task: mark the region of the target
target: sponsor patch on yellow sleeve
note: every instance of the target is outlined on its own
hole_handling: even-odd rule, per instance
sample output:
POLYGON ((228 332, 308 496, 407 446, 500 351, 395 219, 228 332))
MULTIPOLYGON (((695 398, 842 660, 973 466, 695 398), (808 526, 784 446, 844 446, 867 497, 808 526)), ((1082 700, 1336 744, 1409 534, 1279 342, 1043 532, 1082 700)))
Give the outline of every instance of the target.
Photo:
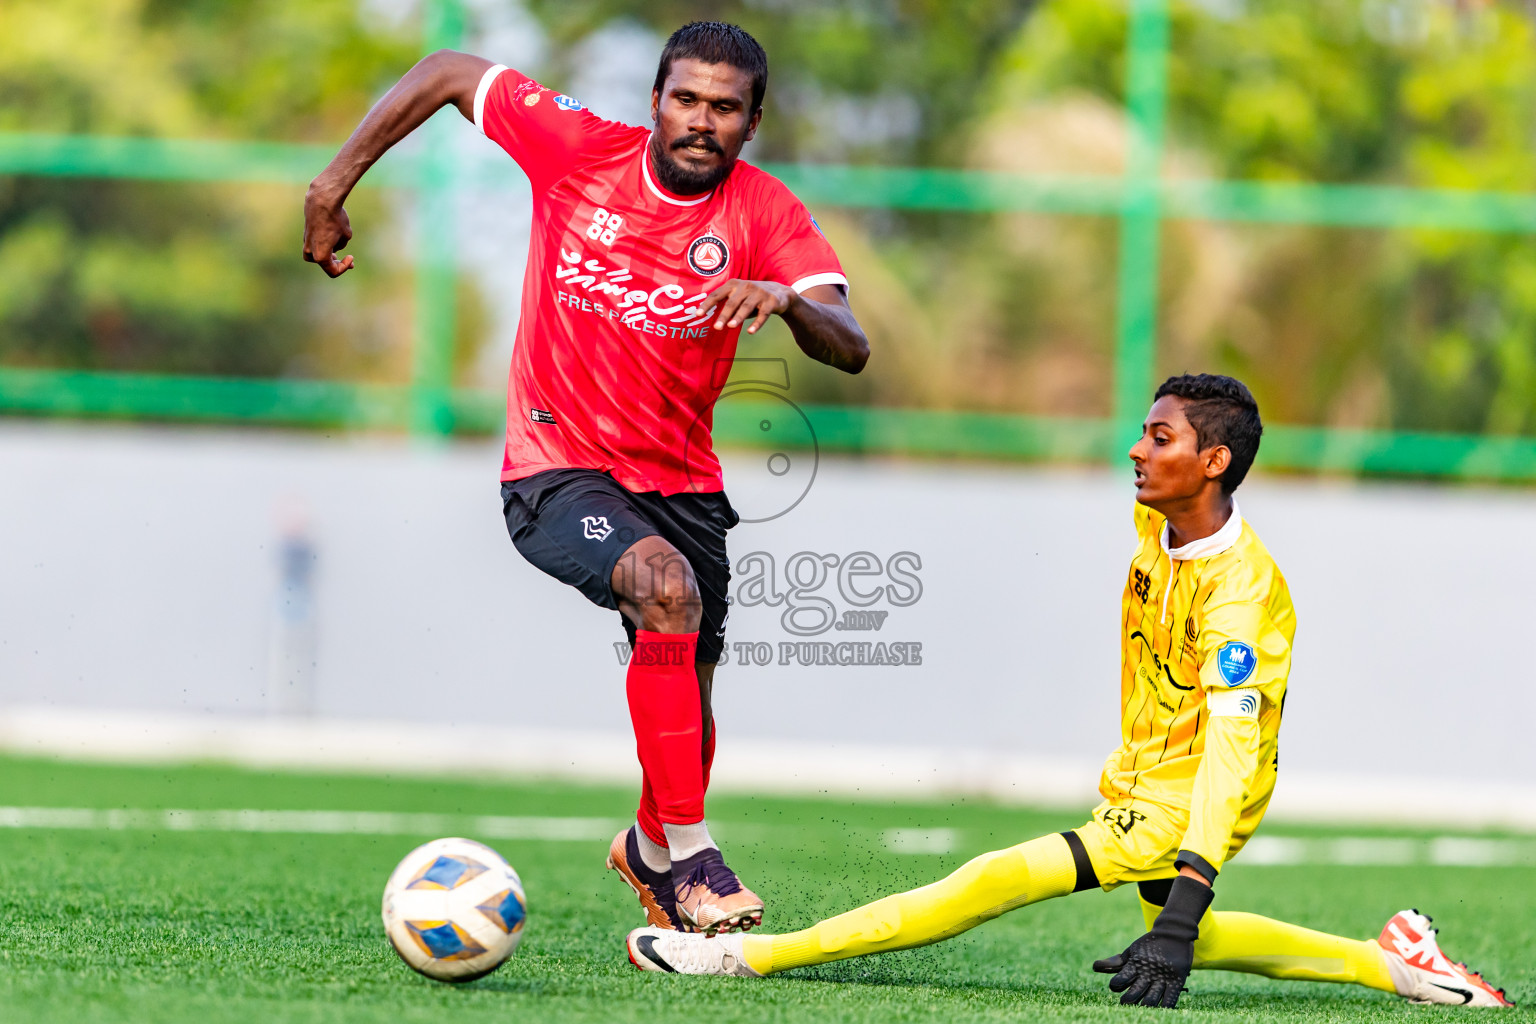
POLYGON ((1210 717, 1248 718, 1257 719, 1262 697, 1258 692, 1250 687, 1238 690, 1218 690, 1210 691, 1207 696, 1210 717))

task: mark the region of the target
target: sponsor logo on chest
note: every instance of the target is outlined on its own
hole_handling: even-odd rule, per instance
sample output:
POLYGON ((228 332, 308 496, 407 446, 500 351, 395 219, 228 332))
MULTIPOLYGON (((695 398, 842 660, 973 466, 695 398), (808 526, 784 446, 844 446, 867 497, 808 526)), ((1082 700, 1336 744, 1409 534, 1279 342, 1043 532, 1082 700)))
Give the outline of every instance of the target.
MULTIPOLYGON (((636 226, 633 215, 599 207, 571 226, 580 234, 577 246, 568 250, 561 245, 553 271, 556 304, 568 309, 613 320, 625 327, 650 334, 677 339, 701 339, 711 333, 714 311, 702 308, 709 288, 644 280, 645 270, 632 270, 624 258, 609 249, 620 237, 645 230, 636 226)), ((711 229, 695 237, 682 252, 676 254, 696 276, 708 279, 720 276, 727 268, 731 257, 730 245, 719 231, 711 229)))
POLYGON ((1187 658, 1196 654, 1198 650, 1198 631, 1192 611, 1185 620, 1183 637, 1180 650, 1180 658, 1187 658))

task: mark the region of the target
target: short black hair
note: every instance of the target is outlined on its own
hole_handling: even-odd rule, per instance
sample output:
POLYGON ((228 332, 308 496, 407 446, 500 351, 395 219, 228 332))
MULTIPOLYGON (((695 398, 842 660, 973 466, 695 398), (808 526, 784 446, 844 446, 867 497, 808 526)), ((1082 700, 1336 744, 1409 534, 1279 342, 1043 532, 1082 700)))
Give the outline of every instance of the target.
POLYGON ((1226 446, 1231 453, 1231 462, 1221 478, 1223 492, 1230 495, 1243 481, 1257 454, 1263 429, 1256 401, 1247 387, 1235 378, 1211 374, 1185 374, 1168 378, 1156 391, 1154 400, 1170 395, 1186 400, 1184 414, 1196 432, 1197 444, 1201 451, 1218 446, 1226 446))
POLYGON ((728 64, 752 75, 752 101, 749 113, 754 113, 761 108, 768 77, 768 57, 759 43, 748 33, 736 25, 714 21, 689 23, 676 30, 667 41, 663 49, 653 89, 659 94, 662 90, 673 61, 679 59, 695 59, 708 64, 728 64))

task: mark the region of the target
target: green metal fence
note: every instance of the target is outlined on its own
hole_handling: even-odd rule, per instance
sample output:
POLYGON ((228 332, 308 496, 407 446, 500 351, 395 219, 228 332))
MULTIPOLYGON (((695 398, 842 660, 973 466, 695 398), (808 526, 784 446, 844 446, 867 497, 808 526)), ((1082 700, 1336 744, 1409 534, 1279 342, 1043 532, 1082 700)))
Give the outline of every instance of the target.
MULTIPOLYGON (((1169 38, 1168 0, 1127 0, 1130 12, 1126 80, 1130 154, 1122 177, 1062 177, 875 167, 767 165, 810 205, 957 212, 1021 211, 1115 216, 1120 225, 1112 418, 1103 420, 829 406, 804 408, 823 447, 858 452, 1086 461, 1118 457, 1135 436, 1153 384, 1158 312, 1159 238, 1165 218, 1381 228, 1435 228, 1536 234, 1536 194, 1164 179, 1162 173, 1169 38)), ((500 428, 504 396, 451 387, 455 317, 453 193, 464 184, 517 186, 510 167, 466 169, 455 166, 441 136, 463 128, 441 114, 424 127, 432 137, 417 158, 393 153, 371 171, 365 184, 414 189, 422 213, 411 384, 405 387, 340 382, 217 378, 0 368, 0 412, 406 428, 421 436, 500 428)), ((0 175, 38 175, 171 181, 306 184, 334 154, 327 146, 0 133, 0 175)), ((1259 461, 1270 468, 1536 481, 1536 439, 1271 425, 1259 461)), ((465 29, 461 0, 428 0, 425 37, 427 50, 459 46, 465 29)), ((723 444, 760 445, 759 411, 735 400, 717 411, 716 438, 723 444)))

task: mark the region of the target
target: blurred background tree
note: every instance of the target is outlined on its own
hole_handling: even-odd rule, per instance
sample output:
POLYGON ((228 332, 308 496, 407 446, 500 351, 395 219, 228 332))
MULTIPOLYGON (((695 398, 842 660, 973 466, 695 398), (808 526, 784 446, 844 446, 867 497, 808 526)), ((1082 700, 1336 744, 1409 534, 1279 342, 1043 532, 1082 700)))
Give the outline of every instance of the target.
MULTIPOLYGON (((0 176, 0 361, 13 365, 266 376, 403 377, 409 338, 398 325, 410 322, 398 306, 402 268, 377 274, 361 289, 320 291, 314 269, 297 261, 303 224, 292 188, 0 176)), ((330 142, 345 136, 368 103, 413 60, 418 44, 411 25, 384 32, 363 22, 354 0, 276 0, 237 4, 198 0, 9 0, 0 7, 0 131, 330 142)))
MULTIPOLYGON (((1505 433, 1529 430, 1536 403, 1533 254, 1521 234, 1220 225, 1173 222, 1166 225, 1160 369, 1220 369, 1249 379, 1272 418, 1281 422, 1505 433)), ((1170 153, 1164 171, 1171 176, 1528 191, 1535 171, 1536 81, 1530 4, 1441 0, 1208 0, 1176 4, 1170 65, 1170 153)), ((1047 4, 1019 35, 1002 73, 1010 110, 1070 105, 1078 95, 1113 112, 1122 101, 1124 5, 1103 0, 1047 4)))
MULTIPOLYGON (((737 0, 718 4, 682 0, 469 0, 470 34, 492 59, 511 59, 558 89, 585 81, 613 38, 637 39, 649 62, 676 25, 702 16, 738 21, 766 45, 772 68, 766 121, 750 160, 921 166, 1116 178, 1124 171, 1126 0, 737 0)), ((1536 256, 1524 235, 1168 221, 1164 230, 1158 369, 1225 370, 1251 380, 1272 421, 1505 433, 1536 430, 1536 256)), ((1536 73, 1531 5, 1516 0, 1176 0, 1173 12, 1167 176, 1524 191, 1533 179, 1536 73)), ((408 267, 389 259, 345 289, 328 288, 296 259, 299 212, 295 190, 0 177, 0 357, 5 363, 400 380, 409 361, 408 267)), ((234 5, 197 0, 10 0, 0 11, 0 130, 338 141, 418 53, 418 10, 411 0, 270 0, 234 5)), ((877 350, 866 374, 852 379, 797 362, 796 395, 811 400, 1102 417, 1110 412, 1117 227, 1109 217, 815 209, 849 269, 855 306, 877 350)), ((465 300, 515 308, 515 287, 466 279, 465 300)), ((745 354, 793 354, 784 331, 744 343, 745 354)), ((389 198, 373 191, 354 198, 355 213, 389 221, 389 198)), ((474 351, 491 326, 467 316, 460 346, 474 351)), ((642 102, 651 73, 640 59, 626 87, 642 102)), ((477 383, 500 384, 494 366, 477 383)))
MULTIPOLYGON (((1280 422, 1491 432, 1528 431, 1536 399, 1533 341, 1536 257, 1523 235, 1170 222, 1165 225, 1159 349, 1160 371, 1223 370, 1252 380, 1270 416, 1280 422)), ((1536 96, 1531 4, 1455 0, 1188 0, 1174 3, 1167 174, 1185 177, 1522 191, 1532 182, 1536 96)), ((1124 172, 1125 0, 1051 0, 1043 3, 799 2, 775 0, 728 4, 540 0, 532 6, 556 40, 574 40, 617 17, 645 22, 659 35, 686 19, 711 16, 737 20, 764 41, 773 66, 768 113, 754 159, 957 166, 1024 173, 1117 176, 1124 172)), ((857 308, 873 330, 878 356, 861 379, 810 374, 812 397, 855 402, 1106 416, 1112 360, 1116 225, 1106 217, 817 211, 850 268, 857 308)))

